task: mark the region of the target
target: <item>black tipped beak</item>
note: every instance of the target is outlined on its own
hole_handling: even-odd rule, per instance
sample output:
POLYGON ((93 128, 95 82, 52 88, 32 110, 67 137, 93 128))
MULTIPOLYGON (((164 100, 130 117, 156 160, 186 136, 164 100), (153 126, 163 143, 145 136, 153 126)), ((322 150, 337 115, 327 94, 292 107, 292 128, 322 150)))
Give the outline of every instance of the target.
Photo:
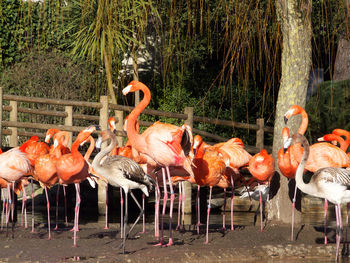
POLYGON ((286 151, 287 153, 288 147, 286 148, 287 147, 283 147, 283 151, 285 155, 286 151))
POLYGON ((287 124, 288 120, 288 119, 285 115, 284 117, 284 123, 287 124))
POLYGON ((116 136, 117 134, 117 130, 115 129, 113 129, 113 132, 116 136))
POLYGON ((195 149, 193 149, 194 157, 196 154, 197 150, 195 149))

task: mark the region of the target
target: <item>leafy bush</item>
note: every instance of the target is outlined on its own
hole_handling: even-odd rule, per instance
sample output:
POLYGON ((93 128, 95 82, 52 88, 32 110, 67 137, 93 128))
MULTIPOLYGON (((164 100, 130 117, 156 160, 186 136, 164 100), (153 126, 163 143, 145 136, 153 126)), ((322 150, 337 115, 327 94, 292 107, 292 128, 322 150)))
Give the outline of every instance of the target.
POLYGON ((308 133, 309 139, 314 141, 325 134, 331 133, 333 129, 338 128, 350 130, 350 103, 349 105, 350 97, 350 79, 345 81, 340 81, 335 83, 330 81, 327 81, 319 85, 315 96, 311 97, 306 107, 307 112, 309 116, 309 124, 308 133))

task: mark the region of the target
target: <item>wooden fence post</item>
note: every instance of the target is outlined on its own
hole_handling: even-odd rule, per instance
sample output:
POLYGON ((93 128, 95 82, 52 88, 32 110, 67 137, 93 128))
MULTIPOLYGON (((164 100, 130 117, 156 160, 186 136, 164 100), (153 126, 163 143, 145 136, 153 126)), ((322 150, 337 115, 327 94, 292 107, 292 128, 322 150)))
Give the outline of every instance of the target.
POLYGON ((0 149, 2 149, 2 128, 3 112, 3 89, 4 88, 0 87, 0 149))
MULTIPOLYGON (((190 182, 185 181, 184 185, 185 189, 184 188, 186 198, 185 202, 184 211, 186 214, 191 214, 192 210, 192 186, 190 182)), ((185 124, 190 126, 192 130, 193 126, 193 116, 194 108, 192 107, 185 107, 184 112, 188 116, 186 120, 185 119, 185 124)), ((185 217, 185 224, 191 224, 191 218, 190 215, 188 219, 188 217, 185 217)))
MULTIPOLYGON (((65 125, 68 126, 73 126, 73 106, 65 106, 65 112, 68 114, 66 118, 65 119, 65 125)), ((68 146, 71 147, 72 143, 73 132, 69 132, 69 139, 68 146)))
MULTIPOLYGON (((101 130, 105 130, 108 129, 108 97, 106 96, 101 96, 100 99, 100 103, 102 104, 102 108, 100 110, 100 116, 99 123, 101 130)), ((105 215, 106 203, 106 189, 104 183, 99 183, 98 186, 98 211, 100 215, 105 215)), ((105 143, 100 147, 105 147, 105 143)))
MULTIPOLYGON (((116 117, 118 121, 116 124, 116 127, 117 131, 123 131, 123 126, 124 122, 123 115, 123 111, 121 111, 117 110, 116 112, 115 110, 116 117)), ((123 146, 123 136, 117 136, 117 145, 120 146, 118 147, 123 146)))
POLYGON ((256 132, 256 147, 260 149, 258 150, 262 150, 264 147, 264 119, 262 118, 258 118, 256 123, 259 127, 259 128, 256 132))
MULTIPOLYGON (((10 121, 13 122, 17 122, 18 118, 18 105, 17 101, 10 101, 10 105, 12 108, 11 112, 10 113, 10 121)), ((17 147, 18 145, 18 131, 17 127, 11 127, 8 129, 12 130, 12 133, 10 137, 10 147, 17 147)))

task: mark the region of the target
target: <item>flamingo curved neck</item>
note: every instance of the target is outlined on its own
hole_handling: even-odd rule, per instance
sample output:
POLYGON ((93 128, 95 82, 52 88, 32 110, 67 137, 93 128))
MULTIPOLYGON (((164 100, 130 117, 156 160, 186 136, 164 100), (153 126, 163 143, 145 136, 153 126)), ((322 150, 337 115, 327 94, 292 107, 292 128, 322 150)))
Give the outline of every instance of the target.
POLYGON ((85 154, 84 157, 85 160, 88 161, 95 147, 95 141, 92 136, 89 136, 89 140, 90 144, 88 149, 85 154))
MULTIPOLYGON (((297 168, 295 178, 297 187, 303 192, 308 194, 315 195, 315 190, 314 186, 310 183, 309 184, 305 184, 303 180, 303 174, 304 170, 309 154, 309 144, 307 140, 303 135, 297 134, 297 142, 302 144, 304 148, 302 158, 297 168)), ((293 140, 294 142, 294 137, 293 140)))
POLYGON ((303 135, 304 135, 308 126, 308 116, 305 110, 302 110, 300 114, 301 114, 302 120, 301 124, 298 130, 298 133, 302 134, 303 135))
POLYGON ((133 110, 129 115, 126 128, 127 134, 128 137, 132 146, 137 150, 142 152, 143 151, 138 149, 142 149, 143 146, 147 146, 145 142, 140 135, 136 127, 137 127, 137 119, 138 117, 144 109, 148 106, 150 102, 151 96, 150 90, 143 84, 140 84, 138 88, 140 90, 144 93, 144 96, 142 100, 133 110))
POLYGON ((111 140, 110 144, 99 152, 94 158, 92 164, 93 168, 98 172, 99 169, 102 168, 101 161, 104 157, 110 153, 115 146, 116 144, 116 138, 113 136, 108 136, 112 139, 111 140))

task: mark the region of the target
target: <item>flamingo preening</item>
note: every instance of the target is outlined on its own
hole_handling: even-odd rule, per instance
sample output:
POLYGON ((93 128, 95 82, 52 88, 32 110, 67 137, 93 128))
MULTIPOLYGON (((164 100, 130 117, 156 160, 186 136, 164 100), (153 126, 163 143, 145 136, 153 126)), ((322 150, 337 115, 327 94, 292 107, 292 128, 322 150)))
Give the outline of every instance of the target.
POLYGON ((307 139, 303 135, 295 134, 283 144, 285 149, 286 149, 295 143, 301 143, 304 149, 301 160, 297 169, 295 178, 297 187, 303 192, 307 194, 326 199, 335 204, 336 222, 337 225, 336 230, 336 255, 335 259, 337 262, 342 229, 341 204, 350 202, 350 190, 348 190, 350 183, 350 171, 342 168, 330 167, 322 168, 316 171, 308 184, 305 184, 303 180, 303 172, 306 165, 310 149, 307 139))

